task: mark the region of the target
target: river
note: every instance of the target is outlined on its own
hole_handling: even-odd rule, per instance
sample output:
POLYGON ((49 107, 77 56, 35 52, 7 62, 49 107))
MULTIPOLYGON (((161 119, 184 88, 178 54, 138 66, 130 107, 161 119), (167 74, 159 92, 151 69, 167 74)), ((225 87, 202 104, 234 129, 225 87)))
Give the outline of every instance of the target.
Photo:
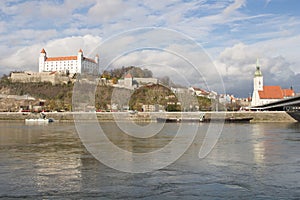
MULTIPOLYGON (((199 159, 198 154, 209 124, 200 124, 197 134, 189 148, 178 160, 164 168, 144 173, 126 173, 111 168, 101 163, 89 153, 81 141, 73 123, 53 123, 46 125, 27 125, 23 122, 14 122, 0 121, 0 198, 7 199, 23 198, 32 199, 281 199, 296 199, 300 197, 300 123, 262 123, 224 124, 219 140, 207 157, 199 159)), ((150 139, 133 139, 129 135, 124 136, 116 124, 107 122, 101 125, 112 142, 121 148, 135 152, 150 152, 163 147, 173 140, 175 132, 180 124, 164 124, 161 134, 150 139)), ((186 132, 198 125, 189 124, 184 128, 186 132)))

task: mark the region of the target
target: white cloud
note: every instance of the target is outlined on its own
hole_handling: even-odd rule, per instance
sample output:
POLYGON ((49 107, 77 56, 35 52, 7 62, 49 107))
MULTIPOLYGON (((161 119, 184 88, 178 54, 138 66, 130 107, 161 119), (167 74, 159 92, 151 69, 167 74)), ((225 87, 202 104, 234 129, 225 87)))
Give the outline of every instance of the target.
POLYGON ((261 67, 264 77, 264 82, 268 85, 279 85, 283 87, 289 87, 297 74, 292 69, 292 64, 287 61, 286 57, 280 55, 272 54, 268 53, 267 49, 271 50, 275 44, 271 46, 259 44, 248 45, 241 43, 239 43, 229 48, 226 48, 215 62, 215 64, 221 73, 226 86, 227 90, 238 93, 244 96, 253 91, 252 84, 252 80, 256 65, 256 59, 259 58, 261 67))
MULTIPOLYGON (((234 90, 238 85, 235 81, 239 81, 245 88, 251 79, 256 58, 260 58, 266 74, 270 73, 272 76, 270 80, 276 83, 281 79, 300 72, 300 59, 298 55, 300 39, 299 30, 300 20, 298 16, 292 16, 288 13, 279 14, 272 11, 269 4, 278 3, 267 0, 253 4, 252 1, 241 0, 219 1, 183 1, 179 0, 169 1, 153 1, 149 0, 133 1, 117 0, 113 1, 107 0, 66 0, 64 1, 18 1, 18 3, 10 1, 0 1, 0 11, 4 16, 0 22, 0 73, 16 69, 36 69, 39 52, 44 47, 50 56, 69 55, 76 54, 79 48, 83 48, 86 55, 101 42, 101 38, 108 39, 112 36, 138 27, 161 27, 174 29, 187 35, 205 46, 215 59, 215 63, 222 74, 230 89, 234 90), (255 12, 251 10, 254 5, 255 12)), ((185 65, 170 53, 143 51, 124 55, 115 62, 119 65, 125 65, 154 63, 155 71, 163 73, 163 66, 171 67, 176 66, 181 73, 179 64, 185 65)), ((169 48, 177 52, 183 51, 190 60, 196 60, 198 54, 186 45, 174 42, 161 48, 169 48)), ((130 46, 134 38, 128 37, 118 41, 125 46, 130 46)), ((113 43, 105 49, 109 52, 113 52, 118 44, 113 43)), ((157 35, 147 35, 147 39, 155 42, 157 35)), ((203 66, 203 73, 213 77, 203 66)), ((189 72, 184 66, 183 72, 189 72)))
POLYGON ((177 32, 171 31, 164 29, 143 29, 125 33, 112 38, 99 47, 100 54, 105 58, 99 61, 102 66, 107 66, 109 63, 111 67, 132 66, 130 65, 150 67, 149 70, 153 71, 155 76, 169 76, 173 81, 186 86, 190 86, 190 85, 214 88, 220 88, 222 85, 218 72, 206 52, 192 40, 177 32))
POLYGON ((243 6, 245 6, 246 2, 246 0, 235 0, 235 2, 224 9, 223 14, 227 16, 231 14, 236 10, 242 7, 243 6))
POLYGON ((263 7, 266 7, 270 4, 272 0, 265 0, 265 6, 263 7))
POLYGON ((123 16, 125 10, 126 11, 128 7, 129 6, 120 0, 115 0, 113 1, 109 0, 98 0, 95 5, 90 8, 87 14, 87 18, 88 18, 92 21, 102 22, 106 22, 111 20, 115 20, 115 17, 118 17, 123 16))
POLYGON ((88 35, 84 35, 86 36, 70 37, 60 39, 52 40, 46 43, 41 43, 25 47, 15 51, 15 52, 8 56, 0 59, 0 66, 4 67, 0 70, 7 74, 10 71, 19 70, 24 71, 22 70, 27 70, 38 71, 38 60, 39 54, 42 48, 45 48, 49 57, 58 56, 77 55, 78 49, 83 49, 84 53, 87 57, 95 57, 91 53, 97 45, 101 42, 101 38, 96 36, 88 35))

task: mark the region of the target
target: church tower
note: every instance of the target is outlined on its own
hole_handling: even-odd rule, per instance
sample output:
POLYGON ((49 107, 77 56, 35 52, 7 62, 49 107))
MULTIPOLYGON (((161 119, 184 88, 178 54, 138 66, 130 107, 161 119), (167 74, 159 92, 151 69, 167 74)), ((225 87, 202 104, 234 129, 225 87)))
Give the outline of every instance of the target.
POLYGON ((254 92, 255 90, 259 91, 262 91, 263 89, 263 77, 262 73, 260 69, 259 61, 257 58, 256 69, 254 76, 254 92))
POLYGON ((256 70, 254 74, 253 83, 253 92, 251 106, 255 106, 260 105, 260 99, 258 90, 259 91, 263 91, 263 77, 262 73, 260 69, 259 61, 257 58, 256 66, 256 70))

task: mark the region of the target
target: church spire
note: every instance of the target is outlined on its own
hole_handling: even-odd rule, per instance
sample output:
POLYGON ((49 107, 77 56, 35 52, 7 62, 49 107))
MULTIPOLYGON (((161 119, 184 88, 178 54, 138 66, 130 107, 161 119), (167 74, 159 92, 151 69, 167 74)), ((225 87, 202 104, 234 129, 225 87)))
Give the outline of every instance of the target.
POLYGON ((262 76, 262 73, 260 69, 259 59, 257 57, 256 66, 255 77, 257 77, 262 76))

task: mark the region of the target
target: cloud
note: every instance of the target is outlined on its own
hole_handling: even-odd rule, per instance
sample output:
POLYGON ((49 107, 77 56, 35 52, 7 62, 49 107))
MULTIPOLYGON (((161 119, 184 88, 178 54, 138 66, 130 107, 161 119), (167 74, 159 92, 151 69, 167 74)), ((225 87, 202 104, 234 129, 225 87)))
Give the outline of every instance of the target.
POLYGON ((169 76, 175 83, 187 86, 200 86, 214 90, 223 86, 218 73, 218 72, 206 52, 194 41, 180 33, 166 29, 146 28, 148 29, 137 29, 111 38, 98 47, 103 59, 100 59, 100 65, 104 67, 108 66, 112 68, 135 65, 136 66, 145 66, 155 74, 153 75, 158 77, 163 76, 169 76))
MULTIPOLYGON (((218 70, 223 75, 228 91, 246 93, 252 89, 252 79, 256 58, 260 58, 267 84, 282 84, 279 80, 286 80, 287 84, 291 79, 296 84, 299 71, 300 57, 298 56, 299 48, 296 44, 300 43, 299 27, 300 21, 299 16, 282 10, 274 11, 272 4, 281 4, 268 0, 256 2, 241 0, 219 1, 208 1, 204 0, 194 1, 175 0, 171 1, 154 1, 148 0, 134 1, 118 0, 114 1, 106 0, 66 0, 62 1, 0 1, 0 73, 6 73, 12 70, 37 69, 37 61, 41 48, 45 48, 49 56, 71 55, 76 54, 79 48, 83 48, 85 55, 94 54, 93 48, 103 40, 108 40, 112 36, 140 27, 161 27, 173 29, 184 34, 202 44, 211 55, 218 70)), ((192 78, 188 80, 193 84, 197 84, 197 77, 192 76, 193 70, 188 71, 187 64, 170 52, 142 50, 135 52, 129 52, 123 55, 115 61, 116 65, 124 65, 153 64, 153 69, 158 73, 167 73, 166 68, 171 69, 175 67, 177 71, 173 76, 178 72, 192 78)), ((181 43, 174 42, 160 48, 178 52, 182 51, 189 59, 197 61, 197 51, 181 43)), ((134 37, 128 37, 115 43, 126 45, 133 45, 134 37)), ((214 74, 202 65, 202 73, 214 81, 214 74)), ((112 45, 106 47, 107 52, 119 51, 114 48, 119 45, 112 42, 112 45)), ((159 40, 159 36, 147 35, 147 39, 154 41, 159 40)), ((292 4, 285 4, 285 8, 295 9, 292 4)), ((101 49, 99 50, 101 58, 101 49)))
POLYGON ((124 3, 120 0, 113 0, 115 1, 107 0, 99 0, 101 1, 97 1, 95 5, 90 8, 87 14, 87 17, 93 21, 95 20, 99 22, 106 22, 112 20, 116 17, 122 16, 124 14, 123 11, 128 9, 128 5, 124 3))
POLYGON ((265 4, 264 7, 266 7, 270 4, 272 0, 265 0, 265 4))
POLYGON ((242 7, 243 6, 245 6, 246 2, 246 0, 235 0, 234 3, 225 8, 223 12, 224 15, 227 16, 231 14, 236 10, 242 7))
MULTIPOLYGON (((295 81, 297 76, 300 76, 291 69, 292 65, 284 56, 280 55, 268 54, 265 48, 262 48, 261 44, 248 45, 241 43, 239 43, 231 47, 225 49, 215 61, 215 64, 222 76, 226 87, 227 92, 240 95, 245 97, 253 91, 252 83, 253 77, 255 71, 256 63, 256 59, 259 58, 260 63, 262 72, 264 76, 264 81, 265 85, 279 85, 285 88, 287 88, 294 84, 299 85, 300 81, 295 81)), ((294 89, 299 90, 300 89, 297 85, 294 89)))
POLYGON ((97 36, 85 35, 86 36, 69 37, 58 39, 52 40, 46 43, 42 43, 36 44, 19 49, 10 55, 6 57, 0 59, 0 70, 3 73, 7 73, 11 71, 18 70, 23 71, 27 70, 38 71, 38 60, 39 54, 42 48, 45 48, 49 57, 58 56, 77 55, 78 49, 83 49, 84 53, 87 57, 95 57, 91 53, 97 45, 101 42, 101 38, 97 36))

